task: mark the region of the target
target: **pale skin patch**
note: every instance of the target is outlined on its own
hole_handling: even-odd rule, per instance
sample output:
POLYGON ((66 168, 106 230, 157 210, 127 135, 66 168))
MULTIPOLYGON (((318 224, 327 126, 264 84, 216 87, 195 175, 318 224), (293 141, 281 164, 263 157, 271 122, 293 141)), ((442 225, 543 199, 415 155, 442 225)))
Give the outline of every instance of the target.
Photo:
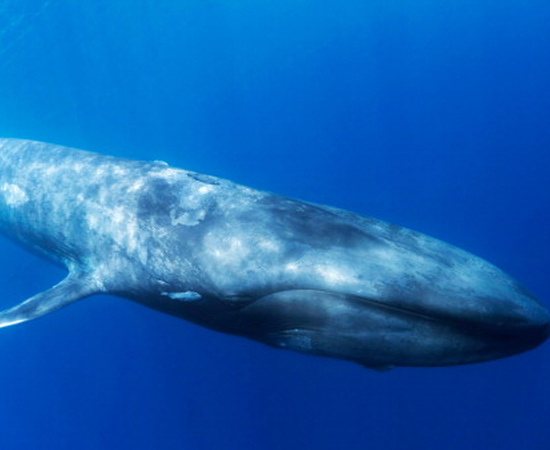
POLYGON ((5 199, 5 203, 9 206, 14 207, 18 207, 28 202, 29 198, 26 192, 18 186, 14 184, 5 183, 0 189, 5 199))

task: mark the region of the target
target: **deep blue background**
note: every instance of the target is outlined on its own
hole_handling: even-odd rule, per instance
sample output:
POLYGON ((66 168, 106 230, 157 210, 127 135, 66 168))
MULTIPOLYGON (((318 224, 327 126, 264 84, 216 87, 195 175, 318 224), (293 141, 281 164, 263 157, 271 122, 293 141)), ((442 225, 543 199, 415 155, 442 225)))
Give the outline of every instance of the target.
MULTIPOLYGON (((546 0, 472 0, 445 2, 438 0, 228 0, 96 0, 92 2, 7 0, 0 2, 0 136, 41 140, 130 158, 163 159, 177 166, 225 177, 251 186, 364 213, 422 231, 468 249, 513 274, 550 306, 550 233, 550 3, 546 0)), ((470 366, 436 369, 399 369, 381 374, 349 363, 277 351, 249 341, 212 332, 116 298, 94 297, 36 321, 0 331, 0 432, 2 449, 299 449, 550 449, 550 345, 506 360, 470 366)), ((2 239, 0 243, 0 304, 10 306, 57 282, 64 273, 2 239)))

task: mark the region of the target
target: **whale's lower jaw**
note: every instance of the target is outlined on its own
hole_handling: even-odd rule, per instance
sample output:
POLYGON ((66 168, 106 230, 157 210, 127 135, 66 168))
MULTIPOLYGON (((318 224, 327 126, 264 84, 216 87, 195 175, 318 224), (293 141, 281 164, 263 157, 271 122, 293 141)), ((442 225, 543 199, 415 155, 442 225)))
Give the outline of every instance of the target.
POLYGON ((485 328, 477 323, 469 324, 464 321, 454 321, 385 305, 352 296, 312 291, 287 291, 264 298, 248 306, 243 312, 254 316, 251 322, 264 324, 252 333, 254 338, 274 347, 290 349, 300 352, 349 360, 373 368, 401 366, 442 366, 475 363, 506 357, 535 348, 547 339, 550 329, 548 323, 536 323, 526 326, 497 329, 491 324, 485 328), (330 311, 320 311, 318 305, 331 302, 330 311), (287 314, 280 315, 281 310, 287 310, 287 314), (272 310, 277 310, 279 314, 274 314, 272 310))

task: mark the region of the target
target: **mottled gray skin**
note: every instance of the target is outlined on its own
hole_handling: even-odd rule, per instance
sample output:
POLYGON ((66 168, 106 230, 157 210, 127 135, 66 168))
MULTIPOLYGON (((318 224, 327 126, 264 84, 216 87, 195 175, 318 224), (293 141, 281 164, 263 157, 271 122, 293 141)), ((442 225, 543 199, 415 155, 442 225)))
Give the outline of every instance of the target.
POLYGON ((166 163, 132 161, 48 144, 0 138, 0 232, 67 268, 70 274, 61 283, 0 314, 0 327, 36 318, 92 294, 107 293, 126 298, 219 331, 244 336, 274 346, 312 354, 346 359, 371 367, 452 365, 493 359, 524 351, 538 345, 548 336, 549 318, 547 310, 515 281, 490 264, 462 250, 413 231, 337 209, 315 205, 240 186, 229 181, 170 167, 166 163))

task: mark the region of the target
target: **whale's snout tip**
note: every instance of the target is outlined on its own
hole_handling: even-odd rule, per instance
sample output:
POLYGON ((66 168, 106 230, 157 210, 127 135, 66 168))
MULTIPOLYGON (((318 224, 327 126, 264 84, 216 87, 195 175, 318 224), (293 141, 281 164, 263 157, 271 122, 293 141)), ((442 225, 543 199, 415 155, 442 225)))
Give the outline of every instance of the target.
POLYGON ((550 322, 547 321, 543 324, 539 324, 531 328, 527 334, 528 334, 532 343, 532 348, 536 347, 546 341, 550 335, 550 322))
POLYGON ((495 356, 508 356, 520 353, 536 348, 548 339, 550 335, 550 312, 537 298, 520 286, 515 285, 504 298, 496 298, 487 302, 488 308, 483 316, 478 317, 479 321, 472 322, 472 333, 485 340, 490 355, 496 350, 495 356))
POLYGON ((532 295, 528 293, 526 295, 527 299, 523 303, 523 312, 518 322, 518 326, 515 333, 520 343, 523 342, 526 349, 535 348, 547 340, 550 335, 550 312, 541 302, 532 295))

